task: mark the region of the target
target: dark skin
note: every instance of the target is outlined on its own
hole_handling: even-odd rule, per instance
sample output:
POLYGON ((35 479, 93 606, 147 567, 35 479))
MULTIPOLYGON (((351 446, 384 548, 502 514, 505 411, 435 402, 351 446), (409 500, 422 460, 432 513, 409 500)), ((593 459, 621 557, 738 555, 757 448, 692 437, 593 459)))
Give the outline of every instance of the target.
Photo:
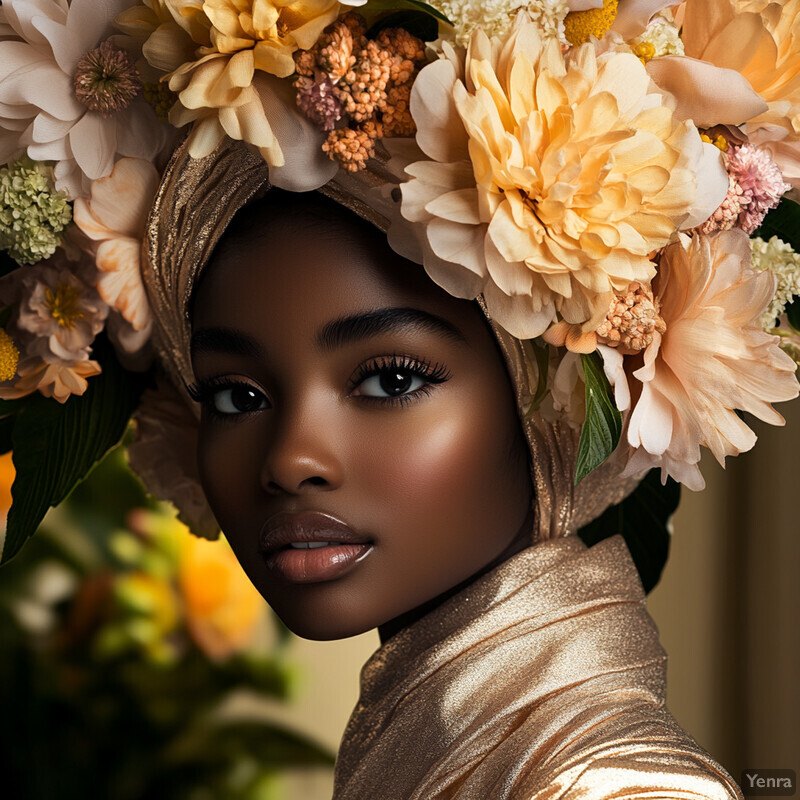
POLYGON ((323 197, 272 194, 238 218, 221 243, 196 293, 192 316, 194 370, 203 405, 198 458, 203 486, 211 506, 247 575, 288 627, 302 637, 322 640, 348 637, 378 627, 383 642, 531 542, 531 490, 526 451, 503 358, 476 303, 455 299, 433 284, 421 268, 391 252, 381 232, 323 197), (296 583, 268 569, 258 547, 259 531, 274 514, 327 513, 370 542, 367 554, 346 574, 334 580, 296 583))

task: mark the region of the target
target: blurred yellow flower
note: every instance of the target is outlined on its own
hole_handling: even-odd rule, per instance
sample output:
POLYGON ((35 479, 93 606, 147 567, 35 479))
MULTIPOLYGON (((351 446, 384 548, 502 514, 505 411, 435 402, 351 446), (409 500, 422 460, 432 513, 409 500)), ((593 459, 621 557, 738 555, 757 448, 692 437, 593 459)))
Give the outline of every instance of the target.
POLYGON ((12 460, 12 453, 10 452, 0 456, 0 517, 4 517, 8 512, 12 503, 11 488, 16 475, 12 460))
POLYGON ((187 535, 181 550, 178 578, 188 629, 199 647, 210 657, 219 660, 249 648, 264 619, 267 609, 265 601, 249 581, 224 538, 213 542, 187 535))

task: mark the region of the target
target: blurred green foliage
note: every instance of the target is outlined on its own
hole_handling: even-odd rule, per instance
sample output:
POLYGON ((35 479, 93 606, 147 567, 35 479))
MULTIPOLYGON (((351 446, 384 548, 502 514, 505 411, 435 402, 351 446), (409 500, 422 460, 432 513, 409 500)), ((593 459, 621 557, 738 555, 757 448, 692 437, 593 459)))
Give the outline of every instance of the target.
POLYGON ((289 702, 295 675, 285 650, 290 635, 251 588, 239 568, 227 570, 233 559, 226 542, 209 543, 193 539, 170 512, 148 501, 119 450, 113 451, 61 508, 50 513, 42 529, 19 556, 0 569, 0 700, 2 706, 0 760, 4 781, 15 800, 100 797, 118 800, 279 800, 280 775, 287 767, 333 765, 333 754, 297 732, 275 722, 268 706, 289 702), (240 603, 241 619, 225 615, 224 602, 240 603), (237 696, 236 712, 228 701, 237 696))

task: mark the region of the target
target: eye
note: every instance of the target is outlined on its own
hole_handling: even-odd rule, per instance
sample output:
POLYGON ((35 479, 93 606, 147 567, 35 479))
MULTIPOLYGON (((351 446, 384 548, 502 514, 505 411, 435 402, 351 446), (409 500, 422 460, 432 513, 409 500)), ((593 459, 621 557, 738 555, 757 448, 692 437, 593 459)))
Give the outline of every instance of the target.
POLYGON ((231 417, 259 411, 270 407, 269 400, 264 394, 249 383, 232 380, 228 378, 214 378, 186 386, 189 396, 203 406, 204 412, 221 417, 231 417))
POLYGON ((419 375, 406 370, 386 369, 365 379, 358 387, 358 395, 373 397, 397 397, 417 390, 426 384, 426 379, 419 375))
POLYGON ((379 357, 360 365, 351 379, 352 395, 382 402, 403 404, 422 397, 432 391, 434 386, 448 380, 450 375, 445 366, 411 357, 394 355, 389 357, 379 357))
POLYGON ((248 385, 239 384, 216 390, 211 396, 211 404, 216 412, 223 415, 243 414, 265 409, 269 407, 266 397, 259 391, 248 385))

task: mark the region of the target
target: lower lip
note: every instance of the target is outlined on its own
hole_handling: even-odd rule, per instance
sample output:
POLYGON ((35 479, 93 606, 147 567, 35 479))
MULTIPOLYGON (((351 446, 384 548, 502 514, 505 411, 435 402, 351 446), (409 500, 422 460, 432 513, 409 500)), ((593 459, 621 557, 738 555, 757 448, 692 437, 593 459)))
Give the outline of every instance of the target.
POLYGON ((265 559, 267 566, 288 581, 296 583, 310 583, 334 580, 344 575, 356 566, 372 549, 372 543, 358 544, 332 545, 320 548, 305 549, 285 548, 271 555, 265 559))

